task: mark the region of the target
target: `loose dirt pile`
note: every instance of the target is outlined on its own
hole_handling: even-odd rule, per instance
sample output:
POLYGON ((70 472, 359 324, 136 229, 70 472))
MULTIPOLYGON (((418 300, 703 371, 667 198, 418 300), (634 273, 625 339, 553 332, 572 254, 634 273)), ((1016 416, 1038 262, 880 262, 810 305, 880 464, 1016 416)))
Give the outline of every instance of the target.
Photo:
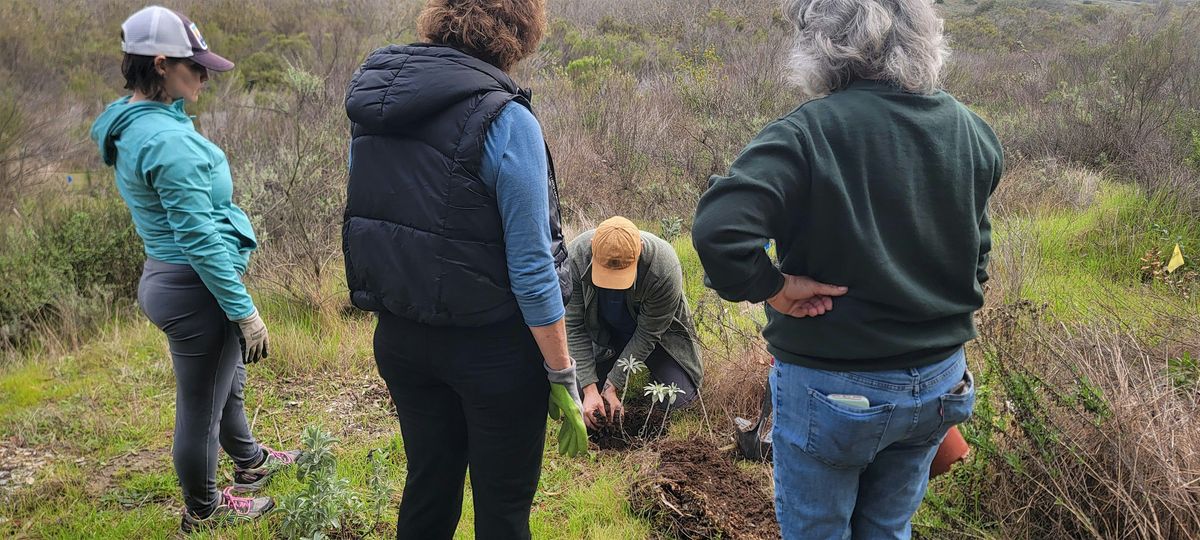
POLYGON ((634 483, 631 493, 631 504, 635 511, 646 516, 665 536, 692 539, 726 538, 737 539, 778 539, 780 534, 767 482, 739 468, 729 454, 719 451, 714 441, 701 438, 667 442, 658 446, 659 466, 634 483))
POLYGON ((670 428, 671 420, 667 418, 665 429, 663 422, 664 411, 658 408, 635 404, 626 406, 623 421, 619 424, 615 422, 605 425, 600 430, 589 432, 589 440, 601 450, 621 451, 641 448, 649 443, 666 435, 670 428))

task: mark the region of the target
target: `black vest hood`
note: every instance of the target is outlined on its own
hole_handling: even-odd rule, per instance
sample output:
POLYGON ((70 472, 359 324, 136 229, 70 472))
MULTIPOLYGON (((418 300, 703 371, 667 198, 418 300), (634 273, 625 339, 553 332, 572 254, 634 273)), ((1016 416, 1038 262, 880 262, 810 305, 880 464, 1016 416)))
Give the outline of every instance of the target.
POLYGON ((500 92, 516 95, 522 92, 508 75, 494 66, 448 46, 420 44, 405 46, 394 45, 382 48, 372 53, 361 67, 347 95, 346 103, 347 115, 357 128, 376 134, 400 133, 419 125, 445 110, 481 93, 500 92), (363 77, 369 73, 376 73, 376 77, 363 77), (429 76, 435 72, 440 76, 429 76))

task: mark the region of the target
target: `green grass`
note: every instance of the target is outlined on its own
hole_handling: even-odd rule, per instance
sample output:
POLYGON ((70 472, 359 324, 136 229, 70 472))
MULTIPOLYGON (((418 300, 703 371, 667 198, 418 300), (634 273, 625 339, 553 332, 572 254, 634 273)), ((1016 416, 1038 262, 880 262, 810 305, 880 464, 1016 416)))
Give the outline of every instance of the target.
POLYGON ((47 389, 51 376, 44 366, 32 363, 20 367, 0 377, 0 419, 5 419, 23 409, 36 404, 43 400, 47 393, 47 389))
MULTIPOLYGON (((38 473, 35 488, 17 493, 0 513, 0 538, 167 538, 177 530, 181 501, 170 458, 174 408, 174 386, 165 340, 156 328, 137 317, 108 326, 96 339, 69 355, 49 356, 33 352, 0 365, 0 440, 16 437, 28 445, 53 451, 55 457, 38 473)), ((271 325, 274 348, 271 357, 249 368, 245 407, 259 439, 276 448, 294 448, 304 425, 318 424, 338 436, 338 472, 365 495, 370 467, 368 452, 378 448, 390 448, 393 456, 388 473, 398 493, 381 519, 381 538, 394 536, 395 509, 404 477, 404 459, 398 424, 389 411, 358 398, 373 384, 375 392, 384 392, 369 354, 373 320, 320 315, 274 294, 260 294, 261 309, 271 325)), ((629 512, 624 494, 631 472, 614 456, 574 460, 557 457, 550 430, 541 485, 530 522, 537 538, 646 538, 649 525, 629 512)), ((273 538, 279 515, 264 522, 197 538, 273 538)), ((278 496, 300 490, 300 484, 290 472, 275 480, 265 494, 278 496)), ((468 485, 459 537, 473 538, 470 490, 468 485)), ((222 456, 218 482, 227 486, 232 465, 222 456)))
POLYGON ((684 292, 689 304, 693 306, 697 305, 703 296, 712 292, 704 286, 704 273, 697 253, 692 243, 690 236, 682 236, 673 241, 672 244, 680 261, 684 279, 684 292))
MULTIPOLYGON (((86 345, 63 355, 34 350, 0 364, 0 440, 20 440, 27 446, 53 452, 54 457, 39 471, 35 487, 15 494, 0 512, 0 537, 73 538, 170 537, 178 527, 179 493, 170 458, 174 408, 174 382, 163 334, 140 317, 124 316, 107 325, 86 345)), ((1196 300, 1180 300, 1177 288, 1142 282, 1142 257, 1148 252, 1164 253, 1179 242, 1188 256, 1200 253, 1200 224, 1186 219, 1167 201, 1148 197, 1133 187, 1105 183, 1091 208, 998 218, 993 276, 996 283, 1019 282, 1011 297, 1047 304, 1052 316, 1067 320, 1091 317, 1100 309, 1119 309, 1123 320, 1135 325, 1153 325, 1160 314, 1197 309, 1196 300), (1016 272, 1021 279, 1004 281, 1016 272)), ((320 425, 338 437, 338 470, 359 493, 366 493, 371 449, 390 448, 389 476, 397 490, 404 484, 404 454, 396 419, 377 402, 386 393, 372 363, 372 317, 345 317, 317 311, 279 292, 256 291, 256 297, 273 334, 271 358, 250 367, 245 406, 258 438, 275 447, 294 448, 305 425, 320 425)), ((565 459, 554 454, 554 431, 549 432, 540 487, 532 511, 531 527, 536 538, 647 538, 652 525, 630 512, 626 495, 640 462, 625 455, 608 453, 581 459, 565 459)), ((761 307, 722 304, 703 284, 703 271, 687 236, 672 241, 683 267, 686 295, 697 316, 700 335, 707 352, 720 345, 744 347, 761 322, 761 307)), ((935 533, 960 524, 966 508, 986 501, 982 495, 962 496, 956 475, 982 474, 987 464, 975 461, 936 481, 916 521, 919 530, 935 533)), ((989 382, 982 379, 976 420, 962 428, 973 444, 986 445, 991 440, 989 382)), ((273 538, 280 518, 276 516, 262 522, 200 538, 273 538)), ((674 420, 668 437, 679 439, 710 432, 699 411, 688 411, 674 420)), ((278 496, 299 491, 302 485, 289 472, 276 480, 266 494, 278 496)), ((458 538, 473 538, 473 513, 468 484, 458 538)), ((392 536, 398 492, 382 519, 381 537, 392 536)), ((231 465, 222 457, 220 478, 227 483, 231 465)), ((978 524, 971 534, 987 538, 987 524, 978 524)), ((766 476, 770 468, 751 465, 747 469, 766 476)), ((714 417, 716 431, 725 430, 724 419, 714 417)), ((710 365, 724 356, 705 353, 710 365)))
MULTIPOLYGON (((1014 296, 1048 305, 1053 315, 1065 320, 1087 319, 1099 315, 1099 311, 1123 310, 1124 322, 1135 325, 1152 325, 1160 314, 1184 307, 1197 308, 1196 298, 1184 299, 1179 291, 1158 283, 1142 283, 1143 257, 1150 253, 1164 259, 1178 243, 1188 255, 1200 253, 1200 224, 1189 219, 1168 200, 1148 197, 1133 185, 1104 184, 1094 205, 1082 211, 1064 211, 1038 216, 1014 216, 997 222, 995 245, 1026 244, 1026 253, 1016 262, 1023 277, 1021 287, 1014 296)), ((1004 268, 993 268, 993 274, 1006 272, 1004 268)))

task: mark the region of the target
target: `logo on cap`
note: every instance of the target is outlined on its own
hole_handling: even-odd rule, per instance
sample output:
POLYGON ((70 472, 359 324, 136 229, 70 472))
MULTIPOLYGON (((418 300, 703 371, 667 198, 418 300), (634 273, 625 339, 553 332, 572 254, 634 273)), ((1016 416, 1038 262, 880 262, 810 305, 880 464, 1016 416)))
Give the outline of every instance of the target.
POLYGON ((196 24, 194 22, 189 25, 189 29, 195 39, 199 43, 201 50, 207 50, 208 46, 206 42, 200 33, 196 24))
POLYGON ((602 265, 607 268, 613 270, 622 270, 628 268, 633 262, 630 258, 624 257, 616 256, 603 261, 602 260, 602 265))

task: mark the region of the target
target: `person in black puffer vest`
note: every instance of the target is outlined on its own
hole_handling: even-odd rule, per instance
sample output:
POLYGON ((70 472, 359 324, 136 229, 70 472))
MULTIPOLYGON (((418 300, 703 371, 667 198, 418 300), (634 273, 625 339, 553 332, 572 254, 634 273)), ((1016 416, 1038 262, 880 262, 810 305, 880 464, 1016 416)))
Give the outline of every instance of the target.
POLYGON ((545 0, 507 0, 500 2, 429 0, 418 21, 424 43, 386 47, 372 52, 350 83, 345 103, 352 126, 350 174, 342 239, 352 304, 379 314, 374 341, 377 366, 396 404, 407 457, 408 473, 397 524, 397 538, 450 539, 459 522, 466 469, 471 471, 477 538, 529 538, 529 511, 539 479, 547 413, 564 421, 559 433, 559 451, 573 455, 587 450, 573 361, 568 354, 563 317, 569 282, 552 161, 531 107, 531 96, 506 74, 518 61, 535 52, 545 31, 545 0))

